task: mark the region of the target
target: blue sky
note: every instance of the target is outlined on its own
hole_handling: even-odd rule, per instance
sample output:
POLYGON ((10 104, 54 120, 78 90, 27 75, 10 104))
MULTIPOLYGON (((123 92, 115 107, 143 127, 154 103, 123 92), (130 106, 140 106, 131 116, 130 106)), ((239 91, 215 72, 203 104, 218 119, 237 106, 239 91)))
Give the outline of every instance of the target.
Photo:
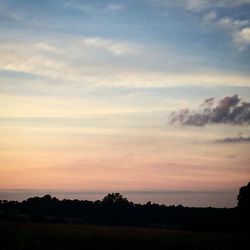
POLYGON ((238 95, 242 102, 250 102, 250 20, 249 16, 250 0, 179 0, 175 1, 161 0, 110 1, 52 0, 35 1, 27 0, 0 0, 0 121, 1 131, 0 160, 3 179, 12 180, 8 182, 2 181, 0 188, 51 188, 60 189, 68 184, 68 189, 93 190, 131 189, 138 190, 210 190, 212 184, 215 189, 224 190, 244 185, 249 178, 249 143, 243 142, 237 137, 248 137, 250 133, 249 120, 244 125, 213 124, 202 127, 187 127, 180 124, 169 125, 169 115, 174 111, 181 109, 195 110, 207 98, 213 97, 218 102, 228 96, 238 95), (236 138, 237 144, 216 143, 216 139, 236 138), (57 183, 52 182, 52 176, 58 174, 59 168, 61 174, 57 183), (17 178, 21 173, 24 178, 17 178))
MULTIPOLYGON (((151 86, 183 85, 187 84, 184 80, 170 79, 164 80, 164 74, 198 75, 215 74, 218 78, 215 82, 210 82, 217 85, 248 85, 249 47, 249 22, 247 15, 249 7, 247 0, 237 4, 232 1, 217 1, 221 4, 212 4, 208 1, 162 1, 153 1, 1 1, 0 9, 1 13, 1 40, 6 49, 12 50, 19 42, 19 51, 29 56, 27 51, 22 51, 30 45, 30 51, 35 50, 41 53, 47 53, 46 57, 53 57, 53 60, 69 60, 70 66, 75 67, 74 63, 83 64, 100 65, 109 63, 113 67, 118 67, 119 73, 131 71, 142 74, 146 71, 161 79, 149 79, 151 86), (82 58, 72 47, 81 45, 78 43, 85 43, 85 48, 90 49, 89 53, 82 58), (64 49, 65 54, 61 55, 64 49)), ((11 70, 33 75, 41 77, 41 75, 27 70, 11 70)), ((191 80, 188 84, 199 84, 200 78, 191 80)), ((7 70, 12 68, 5 65, 3 69, 7 70)), ((105 73, 109 74, 111 69, 106 69, 105 73)), ((139 87, 145 87, 142 82, 139 87)), ((125 87, 130 83, 124 83, 125 87)), ((204 85, 201 81, 200 85, 204 85)))

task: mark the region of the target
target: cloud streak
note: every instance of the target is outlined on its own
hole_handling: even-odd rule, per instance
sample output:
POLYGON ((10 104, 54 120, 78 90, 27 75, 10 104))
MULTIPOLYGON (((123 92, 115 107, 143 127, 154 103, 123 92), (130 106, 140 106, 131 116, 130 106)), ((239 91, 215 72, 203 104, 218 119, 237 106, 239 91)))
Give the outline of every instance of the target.
POLYGON ((154 6, 163 8, 167 9, 171 7, 183 8, 190 12, 196 13, 197 16, 202 15, 205 24, 213 25, 214 28, 222 30, 227 33, 231 36, 231 40, 235 46, 237 46, 239 50, 243 50, 249 47, 250 43, 250 28, 249 26, 250 22, 249 18, 245 19, 237 18, 236 20, 234 15, 228 10, 235 8, 242 8, 250 6, 250 0, 241 0, 237 1, 231 0, 219 0, 215 1, 211 0, 179 0, 173 1, 165 0, 151 0, 151 2, 154 6), (229 15, 225 15, 226 12, 229 15))
POLYGON ((179 123, 183 125, 192 126, 198 126, 202 127, 209 124, 222 124, 239 125, 250 124, 250 103, 241 100, 236 94, 232 96, 228 96, 221 99, 217 104, 214 99, 215 98, 210 98, 205 100, 200 106, 198 110, 192 111, 188 109, 183 109, 179 111, 173 112, 170 117, 170 123, 179 123))
POLYGON ((89 37, 82 40, 82 44, 87 47, 110 52, 111 53, 114 55, 119 56, 128 54, 132 54, 137 53, 137 49, 133 46, 130 44, 122 42, 117 42, 112 40, 100 38, 101 37, 89 37))
POLYGON ((80 11, 86 14, 93 13, 100 13, 105 14, 109 13, 110 14, 117 13, 123 10, 126 7, 122 4, 116 3, 110 3, 105 5, 101 4, 89 4, 83 3, 79 1, 75 1, 69 0, 71 1, 67 1, 64 3, 64 7, 69 8, 80 11))
POLYGON ((248 4, 250 4, 250 0, 236 0, 238 1, 232 0, 216 0, 218 1, 210 0, 178 0, 174 1, 168 0, 151 0, 150 2, 157 6, 163 6, 167 7, 172 6, 179 6, 183 7, 184 6, 188 10, 197 12, 198 11, 202 11, 206 9, 216 8, 231 8, 248 4))
MULTIPOLYGON (((205 68, 201 71, 197 69, 192 59, 187 58, 186 61, 176 61, 180 64, 189 64, 194 66, 189 71, 178 69, 178 73, 174 72, 167 72, 160 69, 153 68, 149 70, 150 62, 142 62, 147 58, 151 58, 155 57, 153 64, 157 62, 158 54, 157 50, 151 48, 150 55, 147 55, 148 51, 143 45, 131 43, 125 41, 112 39, 106 39, 99 37, 76 37, 68 39, 65 38, 63 44, 56 40, 28 42, 10 43, 2 43, 0 46, 0 69, 4 71, 10 71, 14 73, 21 73, 30 74, 43 82, 44 88, 48 90, 47 82, 50 87, 77 86, 128 87, 138 87, 143 88, 190 85, 249 86, 249 76, 237 73, 217 72, 213 72, 209 71, 205 68), (139 68, 134 66, 140 65, 139 68)), ((5 80, 0 83, 0 88, 6 85, 5 80)), ((27 86, 30 90, 31 85, 36 88, 36 84, 27 84, 27 86)), ((178 54, 169 55, 174 59, 178 54)), ((169 62, 168 67, 175 67, 169 62)), ((8 85, 8 89, 12 89, 12 85, 8 85)), ((167 64, 166 57, 163 61, 167 64)), ((25 85, 24 80, 21 84, 25 85)))
POLYGON ((228 137, 220 139, 215 140, 214 142, 217 143, 227 144, 242 143, 250 143, 250 137, 245 137, 239 136, 237 137, 228 137))
POLYGON ((0 19, 6 20, 4 19, 6 19, 10 21, 18 22, 22 22, 25 18, 26 17, 26 13, 18 11, 15 11, 11 10, 6 2, 0 2, 0 19))
POLYGON ((234 44, 237 45, 240 50, 244 50, 246 48, 250 45, 250 26, 249 28, 250 21, 248 20, 235 19, 227 16, 219 18, 216 12, 214 11, 209 11, 203 18, 206 24, 211 24, 215 26, 215 27, 224 31, 230 34, 231 37, 234 44))

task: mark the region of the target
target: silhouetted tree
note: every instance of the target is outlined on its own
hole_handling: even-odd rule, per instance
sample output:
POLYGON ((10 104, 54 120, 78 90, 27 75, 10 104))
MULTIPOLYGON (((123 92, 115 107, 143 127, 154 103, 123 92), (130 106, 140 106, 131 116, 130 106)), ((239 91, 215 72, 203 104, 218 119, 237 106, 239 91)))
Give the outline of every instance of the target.
POLYGON ((240 188, 238 198, 237 196, 238 202, 238 207, 243 208, 250 208, 250 181, 247 186, 244 186, 240 188))
POLYGON ((105 204, 125 204, 130 202, 126 199, 128 198, 122 197, 124 196, 119 193, 112 193, 107 195, 103 198, 102 202, 105 204))

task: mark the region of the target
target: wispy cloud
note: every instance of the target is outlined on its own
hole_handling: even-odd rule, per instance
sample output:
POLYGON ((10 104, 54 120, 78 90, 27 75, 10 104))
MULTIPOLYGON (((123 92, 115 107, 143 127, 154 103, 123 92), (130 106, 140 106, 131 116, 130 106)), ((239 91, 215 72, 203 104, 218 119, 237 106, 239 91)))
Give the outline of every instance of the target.
POLYGON ((250 46, 250 27, 246 27, 242 29, 234 34, 234 40, 238 45, 239 43, 239 48, 242 50, 249 46, 250 46))
POLYGON ((203 19, 206 23, 214 25, 214 27, 221 29, 230 34, 232 42, 240 49, 238 50, 243 50, 247 48, 249 46, 250 42, 250 26, 249 28, 250 20, 248 19, 236 19, 230 16, 219 16, 216 11, 216 7, 230 7, 239 6, 243 4, 250 4, 250 1, 218 1, 217 6, 210 6, 214 8, 213 9, 209 11, 204 15, 203 19))
POLYGON ((74 9, 86 13, 84 14, 89 14, 98 12, 101 13, 110 13, 110 14, 119 12, 125 8, 125 6, 124 4, 116 3, 100 4, 88 3, 84 3, 79 1, 75 1, 69 0, 64 3, 64 7, 74 9))
MULTIPOLYGON (((21 72, 30 74, 39 78, 44 82, 44 88, 50 84, 50 89, 58 86, 87 86, 147 88, 183 85, 249 86, 250 75, 245 74, 222 72, 214 72, 210 70, 197 70, 194 65, 190 71, 178 69, 178 72, 167 71, 148 67, 155 64, 154 60, 158 58, 157 52, 151 47, 150 54, 148 49, 142 45, 120 40, 101 38, 103 37, 73 37, 69 38, 64 38, 62 42, 58 40, 53 40, 28 42, 24 41, 8 43, 1 43, 0 48, 1 54, 0 69, 14 72, 21 72)), ((172 57, 175 61, 178 54, 168 54, 166 59, 162 57, 161 61, 167 64, 172 57)), ((186 61, 180 61, 179 65, 193 63, 191 59, 187 58, 186 61)), ((2 81, 1 85, 7 86, 2 81)), ((29 88, 33 85, 29 82, 29 88)), ((10 85, 7 89, 12 89, 10 85)), ((38 85, 33 84, 35 88, 38 85)))
POLYGON ((208 1, 204 0, 186 0, 185 3, 186 8, 193 11, 199 11, 207 7, 208 5, 208 1))
POLYGON ((39 43, 35 43, 34 46, 35 48, 41 51, 55 53, 59 50, 54 46, 49 43, 41 42, 37 42, 39 43))
POLYGON ((216 24, 220 27, 226 30, 237 30, 249 24, 249 21, 247 20, 240 20, 234 19, 230 17, 224 17, 220 19, 219 19, 216 24))
POLYGON ((88 47, 91 48, 98 49, 102 50, 107 51, 117 56, 119 56, 129 54, 133 54, 137 52, 138 48, 134 45, 129 44, 112 40, 100 38, 101 37, 89 37, 83 39, 82 42, 83 45, 88 47))
POLYGON ((205 22, 206 23, 211 23, 217 19, 217 15, 216 11, 212 10, 214 11, 210 11, 204 15, 203 19, 205 22))
POLYGON ((214 25, 217 28, 224 30, 224 31, 229 33, 231 37, 234 44, 241 50, 242 50, 248 47, 250 43, 250 28, 249 26, 250 22, 249 20, 235 19, 231 17, 227 16, 219 18, 216 12, 215 11, 211 11, 204 15, 203 19, 206 23, 214 25))
POLYGON ((250 137, 236 136, 238 137, 228 137, 220 139, 215 140, 214 142, 216 143, 227 144, 242 143, 250 143, 250 137))
POLYGON ((215 0, 217 1, 211 0, 182 0, 182 2, 185 2, 187 7, 190 7, 190 9, 199 10, 209 9, 220 8, 232 8, 238 6, 244 5, 246 4, 250 4, 250 1, 248 0, 236 0, 238 1, 232 0, 215 0))
POLYGON ((23 21, 25 19, 26 13, 25 13, 22 11, 18 11, 14 10, 9 7, 7 2, 2 1, 1 3, 0 1, 0 19, 2 16, 2 18, 17 22, 23 21))
POLYGON ((170 119, 170 123, 179 123, 183 125, 192 126, 204 126, 208 124, 222 124, 239 125, 250 124, 250 103, 241 100, 238 96, 239 95, 235 95, 230 97, 226 97, 222 99, 217 103, 215 102, 214 98, 207 99, 200 105, 199 110, 191 111, 189 109, 185 109, 172 113, 170 119))
POLYGON ((114 4, 107 4, 104 9, 104 11, 111 13, 118 12, 124 9, 126 7, 122 4, 112 3, 114 4))
POLYGON ((231 36, 231 42, 233 42, 235 46, 242 50, 246 49, 250 45, 249 38, 249 29, 250 19, 245 19, 237 18, 233 17, 231 12, 226 10, 236 7, 241 7, 244 5, 250 5, 250 1, 248 0, 237 1, 229 0, 220 0, 216 1, 208 0, 179 0, 175 1, 161 0, 152 0, 151 3, 155 6, 168 8, 171 7, 185 8, 187 11, 194 12, 198 17, 203 15, 203 20, 205 24, 213 25, 215 29, 220 29, 227 33, 231 36))
POLYGON ((64 7, 69 8, 76 9, 76 10, 88 13, 88 12, 93 10, 94 9, 92 5, 80 3, 79 1, 67 1, 64 3, 64 7))
POLYGON ((197 12, 198 11, 203 11, 207 9, 227 8, 232 8, 236 6, 240 6, 246 4, 250 4, 250 0, 236 0, 238 1, 232 0, 216 0, 218 1, 210 0, 178 0, 174 1, 168 0, 150 0, 150 3, 155 5, 158 6, 166 6, 164 7, 175 6, 184 7, 189 10, 197 12))
POLYGON ((216 11, 212 10, 214 11, 209 11, 209 12, 205 14, 203 18, 205 22, 216 25, 217 27, 225 30, 226 31, 236 31, 241 28, 246 26, 249 24, 249 20, 245 20, 235 19, 231 17, 226 16, 224 17, 219 17, 216 12, 216 11))

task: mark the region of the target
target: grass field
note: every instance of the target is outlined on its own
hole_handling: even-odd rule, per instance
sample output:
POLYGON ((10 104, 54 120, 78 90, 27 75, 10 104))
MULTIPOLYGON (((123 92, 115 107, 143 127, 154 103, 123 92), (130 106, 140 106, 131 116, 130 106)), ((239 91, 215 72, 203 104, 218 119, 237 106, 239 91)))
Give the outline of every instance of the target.
POLYGON ((12 223, 0 222, 0 250, 25 250, 29 249, 38 250, 43 249, 50 250, 83 249, 130 249, 171 249, 186 250, 190 249, 194 250, 199 249, 205 250, 240 249, 239 243, 241 240, 234 234, 220 233, 198 232, 181 231, 177 230, 133 228, 125 227, 94 226, 86 225, 64 224, 34 223, 12 223))

